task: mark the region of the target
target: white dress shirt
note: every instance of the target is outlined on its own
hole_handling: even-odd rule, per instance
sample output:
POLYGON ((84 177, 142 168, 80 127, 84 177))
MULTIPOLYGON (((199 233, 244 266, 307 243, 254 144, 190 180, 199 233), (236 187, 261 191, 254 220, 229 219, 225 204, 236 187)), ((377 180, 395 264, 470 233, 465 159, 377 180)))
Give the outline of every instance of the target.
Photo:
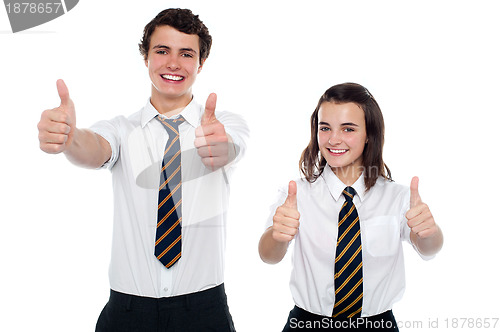
MULTIPOLYGON (((365 193, 364 174, 352 186, 357 192, 353 200, 359 215, 362 241, 363 276, 363 294, 362 317, 376 315, 392 309, 392 305, 402 297, 405 287, 405 277, 402 240, 410 242, 410 231, 405 214, 409 208, 410 196, 409 188, 380 178, 369 191, 365 193)), ((335 255, 338 232, 338 216, 345 199, 342 193, 346 186, 338 178, 329 167, 325 167, 323 174, 312 184, 303 179, 297 180, 297 204, 300 215, 298 233, 294 239, 292 262, 293 266, 290 283, 291 292, 296 305, 301 308, 312 313, 331 317, 335 301, 334 280, 335 255)), ((283 187, 276 202, 271 208, 270 216, 267 222, 267 227, 272 226, 272 219, 277 207, 283 204, 287 196, 287 189, 283 187)), ((425 259, 432 258, 421 256, 425 259)))
POLYGON ((122 293, 156 298, 173 296, 196 292, 214 287, 223 283, 225 255, 226 215, 228 204, 229 187, 228 178, 236 161, 240 159, 245 149, 248 130, 246 123, 240 116, 227 112, 216 112, 216 117, 225 127, 226 133, 232 137, 237 158, 225 167, 212 172, 203 165, 194 145, 195 135, 195 128, 199 126, 205 108, 193 100, 180 114, 187 120, 179 125, 181 150, 182 194, 182 256, 170 269, 165 268, 154 255, 157 219, 158 195, 161 165, 168 134, 156 116, 161 116, 149 101, 140 111, 128 117, 119 116, 109 121, 101 121, 90 127, 93 131, 107 140, 111 145, 112 157, 103 167, 111 169, 114 197, 114 219, 112 249, 109 276, 111 289, 122 293))

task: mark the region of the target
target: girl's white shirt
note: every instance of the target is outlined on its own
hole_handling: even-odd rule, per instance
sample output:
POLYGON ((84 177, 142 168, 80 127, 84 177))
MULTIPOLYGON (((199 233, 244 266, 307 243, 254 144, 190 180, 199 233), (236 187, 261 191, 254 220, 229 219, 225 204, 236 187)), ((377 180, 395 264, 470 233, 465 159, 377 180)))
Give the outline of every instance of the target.
MULTIPOLYGON (((364 174, 351 186, 357 191, 353 201, 359 214, 362 240, 363 274, 363 302, 362 317, 376 315, 391 309, 394 303, 401 299, 405 289, 405 274, 402 241, 410 242, 410 230, 405 215, 410 205, 410 188, 389 181, 380 177, 369 191, 365 192, 364 174)), ((289 248, 292 253, 292 269, 290 286, 293 298, 297 306, 312 313, 324 316, 331 316, 335 300, 334 283, 334 266, 336 246, 338 234, 338 215, 345 200, 342 193, 346 186, 334 173, 330 168, 326 167, 323 173, 313 184, 303 179, 297 180, 297 204, 300 215, 300 224, 298 233, 289 248)), ((272 206, 266 227, 272 226, 272 219, 277 207, 283 204, 287 196, 287 186, 279 191, 278 197, 272 206)), ((425 260, 433 258, 421 256, 425 260)))

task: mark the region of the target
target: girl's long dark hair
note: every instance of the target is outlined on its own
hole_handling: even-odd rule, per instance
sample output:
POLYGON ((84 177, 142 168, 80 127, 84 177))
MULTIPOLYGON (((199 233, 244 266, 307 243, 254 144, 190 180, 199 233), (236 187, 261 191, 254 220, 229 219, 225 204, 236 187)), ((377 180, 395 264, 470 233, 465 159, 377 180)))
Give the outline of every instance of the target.
POLYGON ((302 153, 299 164, 300 169, 308 182, 313 183, 322 173, 327 162, 320 152, 318 142, 318 113, 321 106, 324 102, 345 103, 353 102, 363 109, 365 118, 367 141, 363 152, 362 159, 366 191, 372 188, 375 184, 379 176, 392 181, 391 173, 387 165, 384 163, 382 155, 384 142, 384 120, 379 105, 367 89, 360 85, 355 83, 344 83, 330 87, 321 97, 316 108, 311 116, 311 136, 309 144, 302 153))

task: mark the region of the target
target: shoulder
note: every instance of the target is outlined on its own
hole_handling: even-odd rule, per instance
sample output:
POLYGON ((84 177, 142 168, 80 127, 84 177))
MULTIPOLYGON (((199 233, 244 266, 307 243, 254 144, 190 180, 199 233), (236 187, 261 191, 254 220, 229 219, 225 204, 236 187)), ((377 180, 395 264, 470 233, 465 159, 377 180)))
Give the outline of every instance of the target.
POLYGON ((141 119, 142 109, 128 116, 119 115, 107 120, 102 120, 95 123, 89 129, 98 134, 106 139, 112 146, 115 142, 117 144, 130 132, 141 125, 141 119))
POLYGON ((123 121, 127 121, 136 123, 140 123, 142 115, 145 110, 144 106, 143 108, 140 109, 140 110, 133 113, 126 117, 123 116, 121 120, 123 121))
POLYGON ((324 184, 325 184, 325 181, 322 176, 320 176, 313 182, 309 182, 306 178, 302 177, 298 178, 294 180, 297 184, 298 189, 299 187, 305 190, 311 190, 324 184))
POLYGON ((246 121, 242 115, 238 114, 228 111, 217 111, 216 109, 215 115, 217 119, 224 127, 227 133, 232 137, 235 144, 244 145, 250 135, 250 130, 246 121))
POLYGON ((247 127, 247 124, 243 116, 239 114, 233 112, 222 110, 224 111, 216 111, 215 114, 216 117, 222 124, 232 126, 242 126, 247 127))
MULTIPOLYGON (((310 182, 306 179, 301 177, 294 180, 297 185, 297 199, 303 201, 307 201, 316 197, 323 195, 328 192, 328 188, 327 188, 325 180, 320 175, 314 182, 310 182)), ((288 183, 284 189, 286 192, 288 189, 288 183)))
POLYGON ((123 115, 119 115, 107 120, 102 120, 96 123, 97 124, 108 124, 116 126, 121 126, 127 124, 134 124, 139 125, 141 121, 141 117, 143 109, 140 110, 127 116, 123 115))
POLYGON ((370 189, 369 193, 372 194, 369 196, 377 196, 382 198, 385 200, 389 199, 390 200, 403 202, 409 199, 409 194, 410 190, 408 186, 402 185, 392 181, 386 179, 379 176, 375 185, 370 189))
POLYGON ((378 189, 379 190, 384 190, 398 192, 404 192, 410 189, 408 186, 402 185, 394 181, 389 180, 382 177, 379 177, 374 187, 378 189))

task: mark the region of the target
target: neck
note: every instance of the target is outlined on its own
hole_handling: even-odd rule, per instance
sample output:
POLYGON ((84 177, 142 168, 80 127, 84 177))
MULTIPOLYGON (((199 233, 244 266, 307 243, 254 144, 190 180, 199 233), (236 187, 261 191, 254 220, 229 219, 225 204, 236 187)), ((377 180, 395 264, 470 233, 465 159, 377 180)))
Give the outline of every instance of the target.
POLYGON ((186 106, 190 103, 193 97, 192 94, 181 96, 177 98, 162 98, 153 92, 150 99, 152 106, 161 114, 165 115, 166 117, 170 117, 178 114, 182 112, 186 106))
POLYGON ((349 166, 351 167, 331 167, 332 170, 337 177, 347 186, 352 186, 359 178, 362 174, 363 172, 361 167, 353 165, 349 166))

